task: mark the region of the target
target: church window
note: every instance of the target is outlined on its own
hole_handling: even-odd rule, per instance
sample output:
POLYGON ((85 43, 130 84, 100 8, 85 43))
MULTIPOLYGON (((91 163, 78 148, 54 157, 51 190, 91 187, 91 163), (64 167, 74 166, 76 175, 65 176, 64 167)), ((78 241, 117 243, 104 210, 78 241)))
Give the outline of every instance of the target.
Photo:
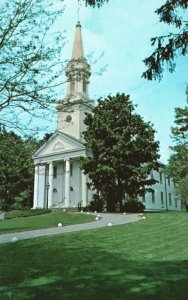
POLYGON ((143 204, 144 203, 145 203, 146 198, 145 200, 145 193, 142 197, 143 204))
POLYGON ((75 81, 71 81, 70 84, 70 92, 74 92, 75 88, 75 81))
POLYGON ((161 185, 163 182, 163 178, 162 177, 163 173, 161 172, 159 173, 160 177, 160 181, 161 185))
POLYGON ((152 200, 153 205, 155 202, 155 191, 153 191, 151 192, 152 200))
POLYGON ((169 205, 172 205, 171 193, 169 193, 169 205))
POLYGON ((86 79, 83 79, 83 92, 86 93, 87 92, 87 88, 86 79))
POLYGON ((73 176, 73 165, 74 164, 70 163, 70 176, 73 176))
POLYGON ((165 193, 161 192, 161 203, 163 206, 164 202, 164 194, 165 193))
POLYGON ((57 166, 54 166, 53 171, 53 178, 57 178, 57 166))

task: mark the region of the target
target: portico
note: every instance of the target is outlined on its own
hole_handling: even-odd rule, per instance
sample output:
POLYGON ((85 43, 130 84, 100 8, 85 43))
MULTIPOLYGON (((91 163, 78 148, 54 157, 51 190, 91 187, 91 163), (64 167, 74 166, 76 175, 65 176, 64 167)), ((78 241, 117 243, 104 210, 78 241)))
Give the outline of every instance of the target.
POLYGON ((33 208, 51 208, 56 207, 61 208, 77 207, 79 202, 85 207, 88 203, 88 198, 87 177, 79 167, 79 160, 67 158, 62 160, 39 163, 35 165, 35 169, 34 190, 35 191, 34 198, 34 203, 33 208), (80 189, 80 184, 83 189, 80 189))

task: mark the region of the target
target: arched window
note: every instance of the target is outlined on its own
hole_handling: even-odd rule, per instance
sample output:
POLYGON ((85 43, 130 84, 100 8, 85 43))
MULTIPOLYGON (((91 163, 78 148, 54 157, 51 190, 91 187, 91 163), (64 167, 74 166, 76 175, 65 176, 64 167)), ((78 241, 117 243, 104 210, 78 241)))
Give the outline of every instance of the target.
POLYGON ((87 91, 87 84, 86 79, 83 79, 83 92, 86 93, 87 91))
POLYGON ((74 92, 75 88, 75 81, 71 81, 70 84, 70 92, 74 92))

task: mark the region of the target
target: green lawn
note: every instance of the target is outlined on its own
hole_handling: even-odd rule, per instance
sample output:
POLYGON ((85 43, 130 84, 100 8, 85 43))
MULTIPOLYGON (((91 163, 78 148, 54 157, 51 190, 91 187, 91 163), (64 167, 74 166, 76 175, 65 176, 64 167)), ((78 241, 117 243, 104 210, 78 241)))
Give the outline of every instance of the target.
POLYGON ((52 227, 56 227, 58 223, 61 223, 66 226, 67 225, 77 224, 94 221, 94 216, 90 215, 73 212, 56 211, 45 214, 29 217, 24 217, 9 219, 1 220, 0 223, 0 234, 7 233, 22 231, 32 230, 46 228, 52 227))
POLYGON ((188 299, 188 213, 153 213, 145 215, 147 219, 125 225, 108 227, 95 230, 91 230, 29 240, 4 245, 0 245, 0 271, 1 292, 0 299, 24 300, 28 299, 85 300, 112 300, 147 299, 184 300, 188 299))

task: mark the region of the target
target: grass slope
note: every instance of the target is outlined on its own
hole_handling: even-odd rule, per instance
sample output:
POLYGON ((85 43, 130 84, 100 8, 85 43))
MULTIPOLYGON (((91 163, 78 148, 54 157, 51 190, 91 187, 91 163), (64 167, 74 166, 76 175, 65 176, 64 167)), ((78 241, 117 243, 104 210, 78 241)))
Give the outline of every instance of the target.
POLYGON ((146 214, 146 219, 141 221, 125 225, 108 227, 96 230, 91 230, 23 241, 0 246, 0 264, 1 300, 8 299, 20 300, 24 299, 89 300, 157 299, 166 299, 183 300, 188 299, 188 214, 183 213, 146 214))
POLYGON ((94 216, 79 213, 67 212, 59 211, 55 211, 50 213, 36 216, 29 217, 25 217, 10 219, 6 219, 2 221, 0 221, 0 234, 7 233, 23 231, 39 229, 47 228, 52 227, 56 227, 58 223, 62 223, 64 226, 83 223, 88 222, 90 222, 94 220, 94 216))

